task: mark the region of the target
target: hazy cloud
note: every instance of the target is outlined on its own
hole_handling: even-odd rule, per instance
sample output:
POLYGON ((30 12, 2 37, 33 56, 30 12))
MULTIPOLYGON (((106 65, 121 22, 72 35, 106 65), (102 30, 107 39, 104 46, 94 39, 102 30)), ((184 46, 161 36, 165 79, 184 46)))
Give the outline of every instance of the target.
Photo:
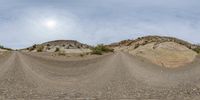
POLYGON ((123 39, 134 38, 145 35, 161 35, 174 36, 183 39, 187 40, 194 43, 200 43, 200 33, 199 35, 200 27, 200 11, 197 10, 200 9, 200 1, 196 0, 128 0, 0 0, 0 43, 7 46, 15 48, 20 48, 25 47, 31 45, 35 43, 41 43, 49 40, 62 39, 76 39, 79 41, 90 44, 107 43, 115 42, 123 39), (54 30, 48 29, 41 24, 48 19, 53 19, 57 21, 57 25, 54 30))

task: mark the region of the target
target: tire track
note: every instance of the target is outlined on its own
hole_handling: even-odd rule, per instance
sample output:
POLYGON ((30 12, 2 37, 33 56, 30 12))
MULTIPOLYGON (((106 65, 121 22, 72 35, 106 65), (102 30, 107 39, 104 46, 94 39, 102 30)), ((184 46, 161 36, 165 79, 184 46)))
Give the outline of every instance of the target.
POLYGON ((18 56, 15 51, 12 56, 9 59, 4 65, 5 66, 3 71, 5 72, 0 74, 2 74, 0 78, 0 92, 1 90, 0 97, 1 97, 9 99, 18 99, 27 97, 35 90, 33 89, 37 87, 37 85, 33 83, 33 81, 26 76, 25 71, 22 67, 20 60, 19 61, 19 56, 18 56))
POLYGON ((8 70, 14 61, 15 59, 16 54, 14 53, 9 54, 8 56, 1 58, 2 62, 1 63, 3 64, 0 64, 0 77, 8 70))

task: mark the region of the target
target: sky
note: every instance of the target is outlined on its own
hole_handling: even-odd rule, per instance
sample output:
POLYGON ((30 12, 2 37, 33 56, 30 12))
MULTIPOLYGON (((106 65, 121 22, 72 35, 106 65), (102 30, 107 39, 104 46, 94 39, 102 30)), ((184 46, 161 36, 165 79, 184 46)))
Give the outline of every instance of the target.
POLYGON ((192 43, 200 43, 200 0, 0 0, 0 44, 12 48, 22 48, 52 40, 75 40, 92 45, 103 43, 107 44, 110 43, 120 41, 126 39, 134 39, 141 36, 152 35, 170 36, 179 38, 188 41, 192 43))

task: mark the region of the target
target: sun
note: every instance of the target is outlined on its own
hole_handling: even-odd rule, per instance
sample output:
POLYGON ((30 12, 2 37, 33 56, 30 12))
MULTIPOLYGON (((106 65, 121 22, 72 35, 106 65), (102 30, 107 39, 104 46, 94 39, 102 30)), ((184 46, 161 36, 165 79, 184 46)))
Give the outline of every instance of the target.
POLYGON ((54 29, 56 27, 57 23, 55 20, 49 19, 51 20, 46 20, 45 22, 45 26, 50 29, 54 29))

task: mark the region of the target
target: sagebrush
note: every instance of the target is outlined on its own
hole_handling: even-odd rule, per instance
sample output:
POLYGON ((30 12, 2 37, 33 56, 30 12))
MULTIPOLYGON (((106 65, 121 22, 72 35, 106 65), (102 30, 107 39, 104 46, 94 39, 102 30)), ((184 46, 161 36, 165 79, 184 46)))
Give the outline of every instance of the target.
POLYGON ((104 53, 110 52, 114 52, 114 50, 102 44, 99 44, 101 45, 97 45, 96 47, 91 48, 92 52, 92 54, 96 54, 101 55, 104 53))

